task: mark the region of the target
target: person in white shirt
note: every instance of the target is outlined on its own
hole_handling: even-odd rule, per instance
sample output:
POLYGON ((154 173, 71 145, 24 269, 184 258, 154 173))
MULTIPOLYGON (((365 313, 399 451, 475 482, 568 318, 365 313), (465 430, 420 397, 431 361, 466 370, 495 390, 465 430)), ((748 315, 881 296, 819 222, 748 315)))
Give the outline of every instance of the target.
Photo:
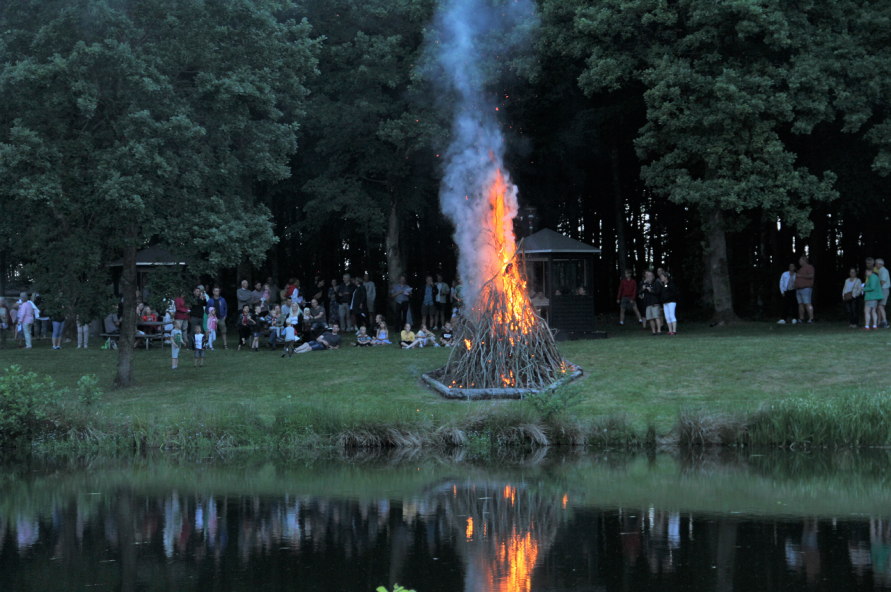
POLYGON ((886 308, 891 290, 891 277, 889 277, 889 270, 885 267, 883 259, 875 259, 875 267, 879 280, 883 295, 883 299, 879 301, 877 315, 878 313, 879 327, 889 328, 889 324, 887 318, 886 308))
POLYGON ((857 276, 857 272, 855 268, 849 269, 849 278, 846 279, 843 289, 842 296, 844 302, 849 316, 850 328, 859 328, 859 308, 861 304, 860 298, 863 293, 863 286, 862 282, 857 276))
POLYGON ((200 367, 203 367, 205 355, 205 349, 206 341, 202 326, 199 322, 195 327, 195 333, 193 337, 194 341, 194 361, 195 367, 199 367, 199 359, 200 361, 200 367))
POLYGON ((791 318, 793 325, 797 322, 796 316, 798 307, 796 292, 794 287, 796 275, 796 268, 795 264, 790 264, 788 271, 784 272, 781 278, 779 285, 780 293, 784 300, 784 307, 782 317, 777 324, 785 324, 787 318, 791 318))

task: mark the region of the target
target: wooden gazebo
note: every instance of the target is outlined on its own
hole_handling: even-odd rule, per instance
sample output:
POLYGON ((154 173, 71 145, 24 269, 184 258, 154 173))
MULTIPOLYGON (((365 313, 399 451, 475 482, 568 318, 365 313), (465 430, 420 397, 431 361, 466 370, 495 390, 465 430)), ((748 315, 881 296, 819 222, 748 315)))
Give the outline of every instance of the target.
MULTIPOLYGON (((181 258, 176 257, 166 250, 156 245, 148 247, 137 252, 136 257, 137 285, 142 295, 146 286, 147 274, 163 270, 186 266, 187 262, 181 258)), ((116 295, 120 295, 119 285, 120 273, 119 269, 123 267, 123 259, 121 258, 108 264, 115 272, 113 276, 114 290, 116 295)))
POLYGON ((526 271, 533 302, 547 320, 551 328, 558 330, 556 336, 557 340, 598 338, 606 335, 596 332, 593 287, 594 258, 602 251, 598 248, 581 242, 549 229, 543 229, 521 240, 519 247, 525 254, 526 271))

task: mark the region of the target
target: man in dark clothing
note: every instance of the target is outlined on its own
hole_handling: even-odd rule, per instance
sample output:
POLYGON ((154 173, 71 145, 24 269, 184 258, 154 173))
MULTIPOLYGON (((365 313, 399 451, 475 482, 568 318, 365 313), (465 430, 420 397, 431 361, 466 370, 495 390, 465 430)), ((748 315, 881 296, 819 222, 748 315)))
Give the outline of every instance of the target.
POLYGON ((294 353, 305 353, 311 351, 321 351, 338 349, 342 342, 342 338, 339 334, 340 327, 338 323, 334 323, 329 331, 320 336, 315 340, 306 343, 294 350, 294 353))
POLYGON ((650 326, 653 335, 661 335, 662 317, 662 304, 661 295, 663 286, 660 280, 656 279, 653 272, 648 270, 638 292, 638 296, 644 303, 646 307, 646 318, 650 326))
POLYGON ((212 309, 216 310, 217 320, 218 318, 216 333, 222 337, 224 349, 227 349, 227 338, 226 319, 228 312, 227 302, 220 294, 220 288, 215 286, 211 299, 207 302, 208 310, 212 309))
POLYGON ((355 285, 355 289, 352 295, 350 309, 353 322, 355 328, 367 326, 367 293, 365 288, 363 279, 358 277, 354 279, 355 285))
POLYGON ((204 297, 203 291, 196 287, 193 292, 193 298, 191 304, 189 313, 190 317, 190 342, 194 345, 194 336, 197 328, 201 327, 203 331, 204 316, 207 305, 207 301, 204 297))
POLYGON ((350 305, 352 301, 352 296, 356 288, 351 279, 350 274, 343 274, 343 282, 336 290, 336 296, 338 307, 338 317, 341 325, 347 331, 355 329, 350 326, 350 305))

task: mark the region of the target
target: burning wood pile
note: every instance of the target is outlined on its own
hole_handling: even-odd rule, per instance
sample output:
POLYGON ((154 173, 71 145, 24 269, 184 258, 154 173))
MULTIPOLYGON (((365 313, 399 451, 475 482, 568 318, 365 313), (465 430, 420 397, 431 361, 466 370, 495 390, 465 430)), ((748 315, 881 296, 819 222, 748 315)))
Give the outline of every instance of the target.
POLYGON ((482 272, 488 279, 471 295, 472 299, 457 327, 459 338, 446 366, 433 375, 442 388, 437 388, 442 394, 459 389, 483 395, 520 395, 548 388, 581 371, 563 360, 547 323, 537 313, 528 296, 522 253, 517 251, 513 236, 512 215, 505 208, 506 183, 499 169, 488 192, 489 216, 483 229, 491 238, 491 245, 482 272))

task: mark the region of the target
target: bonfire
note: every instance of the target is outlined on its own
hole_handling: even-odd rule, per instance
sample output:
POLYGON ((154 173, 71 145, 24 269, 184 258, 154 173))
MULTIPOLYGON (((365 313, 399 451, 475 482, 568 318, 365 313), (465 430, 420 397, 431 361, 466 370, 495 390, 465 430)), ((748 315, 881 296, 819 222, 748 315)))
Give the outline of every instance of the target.
POLYGON ((518 250, 514 240, 511 215, 506 211, 505 198, 507 186, 499 168, 488 191, 488 219, 482 225, 492 248, 488 249, 481 276, 484 281, 473 294, 458 327, 458 344, 454 347, 447 364, 439 374, 438 380, 449 389, 489 390, 493 389, 538 390, 550 387, 577 369, 563 360, 547 322, 538 315, 529 298, 522 249, 518 250))

